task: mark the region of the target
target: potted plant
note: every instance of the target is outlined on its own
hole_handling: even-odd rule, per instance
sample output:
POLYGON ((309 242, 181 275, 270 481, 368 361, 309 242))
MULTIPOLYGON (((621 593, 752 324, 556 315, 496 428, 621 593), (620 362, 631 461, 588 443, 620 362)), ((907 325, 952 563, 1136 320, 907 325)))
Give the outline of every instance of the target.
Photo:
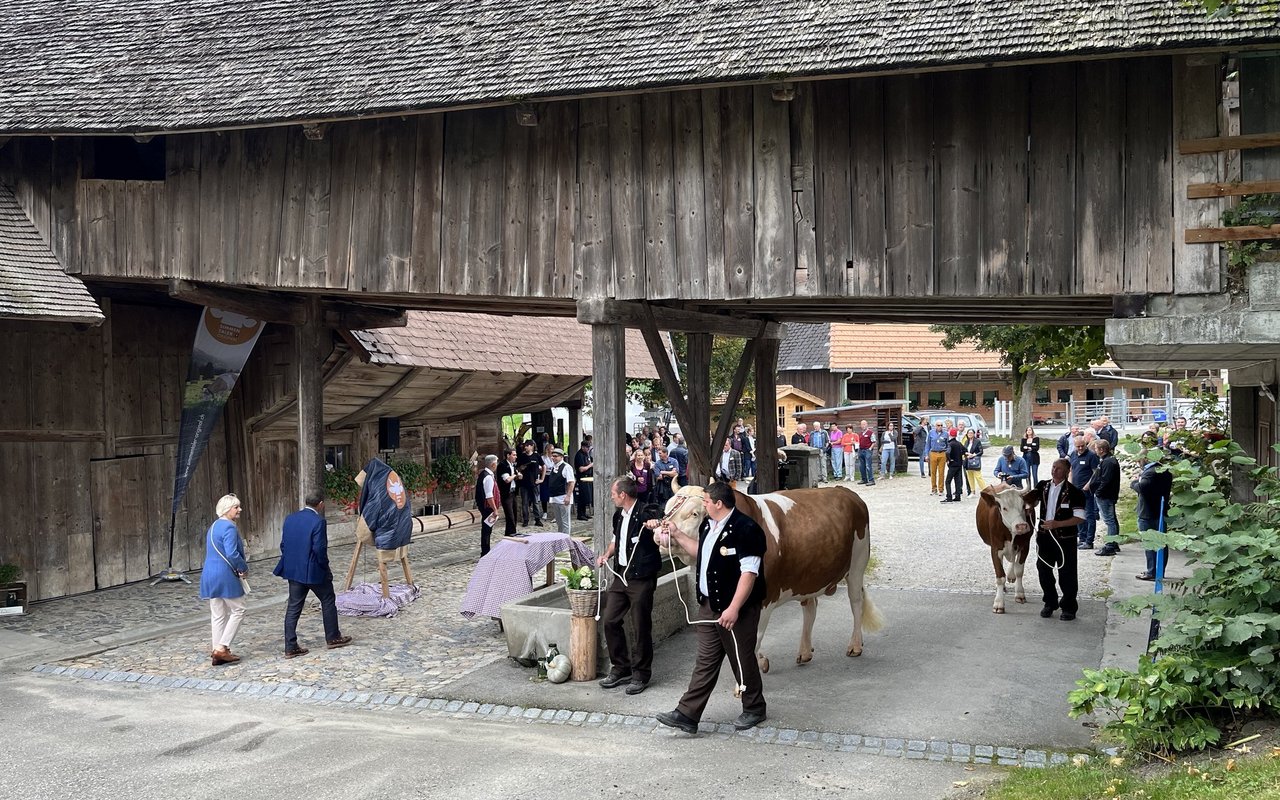
POLYGON ((577 568, 562 568, 558 571, 566 580, 566 591, 568 595, 572 615, 580 617, 594 617, 596 613, 598 604, 598 595, 593 568, 587 564, 577 568))
POLYGON ((325 478, 325 493, 329 507, 336 509, 340 508, 344 514, 350 516, 356 514, 360 487, 355 483, 356 470, 350 466, 336 467, 326 467, 325 478))
POLYGON ((474 476, 470 463, 460 455, 451 453, 432 460, 428 473, 429 477, 435 481, 438 488, 449 494, 460 494, 464 488, 469 488, 474 476))
POLYGON ((21 573, 20 567, 14 564, 0 563, 0 615, 15 615, 27 613, 28 603, 27 586, 25 582, 17 580, 21 573))

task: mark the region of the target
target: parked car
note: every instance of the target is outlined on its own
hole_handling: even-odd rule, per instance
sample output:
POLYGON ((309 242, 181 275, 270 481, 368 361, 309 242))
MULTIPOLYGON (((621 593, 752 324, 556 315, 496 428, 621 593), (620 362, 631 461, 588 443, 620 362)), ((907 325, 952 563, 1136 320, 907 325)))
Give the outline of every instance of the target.
POLYGON ((954 423, 963 420, 967 427, 978 430, 981 442, 985 446, 990 444, 990 437, 986 421, 981 414, 974 412, 960 412, 943 409, 930 409, 920 414, 905 414, 903 419, 904 441, 908 441, 908 448, 914 443, 914 430, 919 424, 921 415, 927 417, 932 421, 938 418, 949 419, 954 423), (909 417, 912 424, 912 437, 908 439, 906 432, 909 417))

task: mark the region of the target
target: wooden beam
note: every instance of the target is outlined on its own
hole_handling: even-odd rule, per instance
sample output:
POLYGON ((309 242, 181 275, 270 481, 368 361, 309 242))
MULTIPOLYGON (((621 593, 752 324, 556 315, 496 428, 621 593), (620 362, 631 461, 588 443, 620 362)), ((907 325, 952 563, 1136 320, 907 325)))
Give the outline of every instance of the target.
MULTIPOLYGON (((666 350, 661 341, 659 330, 650 308, 647 304, 641 307, 641 322, 640 329, 652 359, 659 373, 660 379, 666 394, 672 405, 679 420, 689 420, 693 418, 688 401, 682 392, 678 378, 675 373, 666 350)), ((703 474, 711 475, 712 453, 704 436, 685 436, 691 460, 703 474)))
POLYGON ((1185 231, 1185 243, 1190 244, 1207 244, 1234 241, 1261 240, 1271 240, 1280 239, 1280 224, 1266 226, 1240 226, 1201 228, 1193 228, 1185 231))
MULTIPOLYGON (((286 415, 292 413, 297 403, 297 394, 288 395, 285 404, 273 410, 248 421, 250 433, 257 433, 286 415)), ((354 357, 354 350, 348 349, 342 353, 324 374, 321 380, 322 387, 330 384, 338 374, 354 357)))
POLYGON ((1280 146, 1280 133, 1257 133, 1241 135, 1212 137, 1199 139, 1180 140, 1178 145, 1180 154, 1185 155, 1213 153, 1232 150, 1241 150, 1280 146))
POLYGON ((746 343, 738 365, 723 409, 711 447, 712 459, 716 458, 722 451, 735 415, 738 403, 755 359, 759 339, 750 339, 746 343))
POLYGON ((369 421, 376 418, 378 410, 395 396, 423 370, 419 367, 408 368, 401 377, 378 396, 369 401, 364 407, 343 417, 328 427, 335 429, 347 427, 360 422, 369 421))
MULTIPOLYGON (((590 380, 588 377, 567 387, 557 390, 551 394, 530 403, 524 407, 529 410, 540 410, 552 407, 556 405, 556 401, 580 391, 590 380)), ((511 412, 516 414, 520 410, 518 407, 511 412)))
POLYGON ((1280 180, 1216 182, 1189 184, 1187 188, 1187 199, 1205 199, 1232 196, 1239 196, 1280 192, 1280 180))
POLYGON ((779 340, 760 340, 756 349, 755 373, 756 427, 756 442, 755 451, 757 492, 765 493, 777 490, 778 464, 776 441, 777 433, 776 408, 777 404, 776 385, 777 366, 780 344, 779 340))
MULTIPOLYGON (((105 441, 107 437, 106 431, 80 430, 0 430, 0 442, 7 443, 38 442, 62 442, 105 441)), ((164 443, 171 443, 175 442, 175 437, 167 436, 164 443)))
POLYGON ((297 368, 298 480, 298 507, 304 506, 307 496, 324 488, 324 464, 323 377, 321 371, 324 359, 321 350, 323 342, 330 337, 323 327, 323 315, 321 297, 315 296, 307 299, 304 324, 294 329, 297 368))
POLYGON ((781 325, 756 317, 713 314, 655 305, 645 302, 631 302, 600 298, 585 298, 578 302, 577 321, 587 324, 618 324, 632 328, 641 328, 650 317, 659 330, 707 333, 748 338, 782 338, 781 325))
MULTIPOLYGON (((711 429, 710 422, 710 366, 713 348, 713 338, 712 334, 692 333, 686 336, 686 384, 688 388, 688 403, 691 415, 688 419, 680 418, 680 425, 691 453, 695 439, 709 446, 711 429)), ((708 464, 706 471, 690 460, 688 478, 691 485, 703 485, 714 476, 708 464)))
POLYGON ((405 327, 407 323, 407 314, 405 310, 337 301, 326 304, 325 323, 327 327, 348 330, 365 330, 392 327, 405 327))
POLYGON ((623 453, 623 435, 625 431, 625 330, 621 325, 611 324, 592 325, 593 398, 594 470, 596 488, 594 492, 593 549, 598 553, 604 553, 612 539, 611 521, 613 509, 608 488, 627 469, 623 453))
POLYGON ((451 384, 417 410, 400 418, 403 420, 416 421, 424 417, 432 407, 438 405, 451 397, 464 387, 477 373, 467 372, 462 374, 451 384))
POLYGON ((482 416, 493 412, 514 400, 531 384, 541 375, 529 375, 516 386, 513 390, 492 403, 472 412, 447 418, 443 421, 450 423, 458 422, 475 417, 482 416))
POLYGON ((252 291, 230 290, 173 278, 169 283, 168 293, 171 297, 201 306, 208 306, 231 311, 262 321, 297 326, 304 324, 306 316, 306 308, 303 301, 293 296, 252 291))

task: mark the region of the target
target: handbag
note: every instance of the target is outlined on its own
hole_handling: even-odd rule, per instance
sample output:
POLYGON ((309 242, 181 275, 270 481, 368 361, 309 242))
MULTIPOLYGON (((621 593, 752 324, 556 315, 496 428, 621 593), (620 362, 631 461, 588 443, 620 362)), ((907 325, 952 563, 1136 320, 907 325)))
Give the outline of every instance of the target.
POLYGON ((972 455, 965 458, 965 470, 981 470, 981 457, 976 455, 972 455))
MULTIPOLYGON (((224 561, 231 568, 234 574, 236 572, 235 568, 227 558, 216 545, 212 538, 212 525, 207 533, 209 545, 224 561)), ((252 590, 250 585, 245 577, 237 573, 237 577, 240 583, 244 595, 250 594, 252 590)))

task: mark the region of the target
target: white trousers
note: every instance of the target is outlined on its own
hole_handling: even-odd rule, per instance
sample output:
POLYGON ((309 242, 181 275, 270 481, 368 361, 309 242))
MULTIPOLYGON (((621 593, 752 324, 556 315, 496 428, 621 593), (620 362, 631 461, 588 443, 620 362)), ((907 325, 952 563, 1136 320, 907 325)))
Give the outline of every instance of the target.
POLYGON ((211 614, 212 642, 214 650, 229 648, 237 632, 245 613, 245 604, 242 598, 209 598, 211 614))

